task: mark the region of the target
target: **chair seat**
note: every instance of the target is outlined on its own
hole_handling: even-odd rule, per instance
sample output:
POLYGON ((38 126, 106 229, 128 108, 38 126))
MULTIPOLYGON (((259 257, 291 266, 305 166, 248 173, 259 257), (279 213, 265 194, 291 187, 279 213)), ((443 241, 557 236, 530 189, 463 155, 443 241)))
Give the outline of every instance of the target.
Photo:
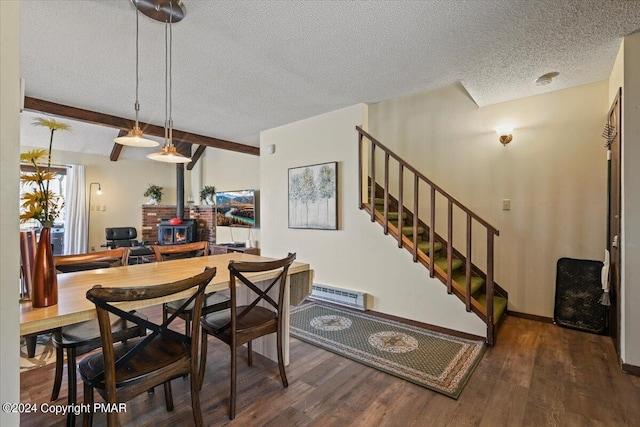
MULTIPOLYGON (((214 306, 219 304, 228 303, 230 300, 229 296, 223 293, 215 292, 207 295, 205 300, 204 307, 214 306)), ((166 303, 166 305, 169 309, 176 310, 183 304, 185 299, 177 300, 166 303)), ((186 310, 193 310, 193 302, 187 306, 186 310)))
MULTIPOLYGON (((176 377, 183 375, 184 371, 188 372, 190 356, 190 347, 177 340, 161 336, 158 336, 145 346, 127 363, 116 371, 116 388, 143 378, 149 374, 174 364, 182 360, 185 362, 185 370, 177 370, 175 366, 171 369, 176 369, 176 377)), ((84 358, 79 364, 79 371, 84 381, 99 390, 104 388, 104 378, 96 381, 92 380, 95 376, 104 371, 104 364, 102 352, 84 358)), ((132 349, 136 343, 145 338, 139 338, 120 344, 114 345, 114 354, 116 359, 132 349)))
MULTIPOLYGON (((55 345, 63 348, 74 347, 83 347, 76 352, 82 354, 92 350, 101 346, 101 341, 99 325, 97 319, 94 319, 84 322, 62 327, 59 335, 55 334, 51 337, 55 345)), ((114 341, 119 341, 140 336, 144 329, 140 326, 134 323, 120 318, 114 315, 110 314, 111 324, 114 341)), ((147 316, 138 312, 133 312, 138 317, 148 320, 147 316)))
MULTIPOLYGON (((246 315, 237 320, 237 329, 238 345, 251 340, 253 336, 259 336, 270 330, 277 331, 277 313, 264 307, 256 306, 251 309, 246 315), (245 336, 248 330, 251 336, 245 336)), ((209 332, 226 342, 230 339, 231 328, 226 328, 220 332, 216 332, 231 322, 231 309, 226 309, 221 311, 215 312, 203 317, 201 323, 202 327, 209 332)), ((248 306, 237 306, 237 312, 240 313, 248 306)))

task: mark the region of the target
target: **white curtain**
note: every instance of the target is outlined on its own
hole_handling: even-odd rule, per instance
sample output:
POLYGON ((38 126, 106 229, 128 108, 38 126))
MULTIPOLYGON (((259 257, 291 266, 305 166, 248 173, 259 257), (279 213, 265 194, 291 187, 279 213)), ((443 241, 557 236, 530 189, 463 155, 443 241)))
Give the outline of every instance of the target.
POLYGON ((85 179, 85 169, 84 165, 69 165, 67 171, 66 189, 65 214, 64 254, 69 254, 88 253, 87 215, 85 179))

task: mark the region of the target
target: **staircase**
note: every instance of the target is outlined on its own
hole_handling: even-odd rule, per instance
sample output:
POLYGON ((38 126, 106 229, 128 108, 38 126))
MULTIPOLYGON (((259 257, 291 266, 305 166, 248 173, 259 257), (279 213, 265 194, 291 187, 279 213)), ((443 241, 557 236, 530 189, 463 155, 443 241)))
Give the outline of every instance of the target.
POLYGON ((404 248, 410 252, 414 262, 419 262, 428 269, 430 277, 436 277, 446 285, 448 293, 456 296, 465 303, 467 312, 474 311, 487 325, 486 342, 490 345, 495 345, 495 330, 504 316, 507 307, 508 293, 494 282, 493 258, 494 254, 494 237, 500 235, 498 230, 447 193, 361 128, 355 127, 359 134, 359 208, 369 213, 372 222, 378 222, 382 227, 384 234, 392 236, 397 242, 398 248, 404 248), (484 270, 473 263, 472 251, 474 247, 472 228, 474 224, 486 229, 486 247, 480 257, 487 261, 484 270), (454 242, 454 231, 463 228, 453 220, 465 217, 464 228, 466 232, 464 255, 447 242, 454 242), (443 200, 447 208, 445 239, 438 233, 436 224, 441 224, 440 218, 436 223, 437 208, 443 200), (397 197, 392 196, 389 183, 391 159, 397 171, 397 180, 392 191, 397 197), (427 212, 420 212, 420 197, 426 188, 430 193, 427 212), (403 199, 407 190, 412 190, 411 208, 404 205, 403 199), (383 164, 382 180, 376 180, 376 168, 383 164), (367 195, 362 194, 364 176, 368 181, 367 195), (408 186, 405 182, 407 175, 412 178, 408 186))

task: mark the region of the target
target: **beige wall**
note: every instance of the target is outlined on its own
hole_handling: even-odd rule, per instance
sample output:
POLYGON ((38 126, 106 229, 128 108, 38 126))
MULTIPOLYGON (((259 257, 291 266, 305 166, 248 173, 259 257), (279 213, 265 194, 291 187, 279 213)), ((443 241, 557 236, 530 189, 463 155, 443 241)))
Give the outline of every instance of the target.
POLYGON ((456 298, 447 294, 445 286, 437 280, 429 278, 427 270, 421 265, 413 263, 409 252, 398 249, 395 241, 382 233, 382 228, 376 223, 371 223, 369 215, 357 208, 358 180, 356 125, 367 125, 367 107, 361 104, 262 132, 261 137, 261 150, 264 154, 267 145, 273 144, 277 147, 274 155, 263 154, 260 158, 262 241, 263 254, 276 257, 284 256, 289 251, 297 253, 298 260, 309 262, 315 271, 315 282, 369 293, 373 298, 373 310, 463 331, 481 336, 485 334, 484 324, 473 314, 465 312, 464 305, 456 298), (327 162, 338 161, 338 193, 339 227, 338 231, 288 229, 287 210, 288 168, 327 162))
MULTIPOLYGON (((86 178, 87 185, 92 182, 100 182, 102 189, 102 195, 97 195, 94 185, 91 203, 97 210, 91 210, 89 249, 101 250, 100 245, 105 243, 105 227, 132 226, 138 230, 138 237, 141 238, 142 219, 141 214, 141 205, 147 202, 149 198, 143 196, 149 184, 155 184, 163 187, 164 193, 161 204, 176 205, 176 166, 172 164, 143 160, 120 159, 116 162, 110 161, 109 157, 100 155, 54 150, 52 160, 56 164, 80 164, 85 166, 86 178)), ((189 181, 190 172, 185 172, 185 181, 189 181)), ((33 147, 23 146, 20 150, 27 151, 33 147)))
MULTIPOLYGON (((371 106, 369 120, 371 133, 452 195, 501 231, 496 241, 495 280, 509 292, 509 310, 552 318, 555 292, 556 261, 562 257, 589 259, 602 259, 605 234, 606 156, 600 136, 607 111, 607 81, 480 108, 475 105, 461 85, 457 84, 433 91, 395 99, 371 106), (506 148, 500 144, 493 128, 507 122, 514 126, 513 140, 506 148), (502 211, 502 199, 511 199, 511 211, 502 211)), ((473 237, 484 243, 483 236, 475 233, 473 237)), ((455 236, 465 236, 458 227, 455 236)))
MULTIPOLYGON (((18 237, 18 205, 19 193, 17 184, 19 177, 19 152, 20 130, 19 112, 20 98, 20 1, 1 1, 0 6, 0 98, 0 231, 0 315, 0 394, 0 401, 11 403, 19 402, 19 326, 19 314, 17 301, 19 290, 19 252, 15 249, 19 246, 18 237)), ((19 415, 0 411, 0 425, 9 427, 19 425, 19 415)))
POLYGON ((624 38, 623 87, 623 116, 622 181, 622 255, 623 261, 622 280, 623 328, 621 332, 624 345, 621 349, 621 356, 624 363, 640 367, 640 308, 637 304, 640 300, 640 266, 638 262, 640 258, 640 190, 637 185, 640 181, 640 169, 638 165, 640 157, 640 32, 624 38))
MULTIPOLYGON (((246 154, 217 149, 207 148, 203 157, 199 163, 199 171, 194 170, 192 193, 195 201, 199 203, 199 191, 205 185, 213 185, 219 191, 229 191, 251 189, 260 190, 260 156, 246 154), (201 178, 201 184, 194 184, 201 178)), ((216 227, 216 239, 218 243, 224 243, 234 241, 246 241, 249 236, 249 230, 234 228, 232 240, 230 227, 216 227)), ((260 212, 257 211, 258 227, 251 230, 251 236, 255 246, 260 247, 260 212)))

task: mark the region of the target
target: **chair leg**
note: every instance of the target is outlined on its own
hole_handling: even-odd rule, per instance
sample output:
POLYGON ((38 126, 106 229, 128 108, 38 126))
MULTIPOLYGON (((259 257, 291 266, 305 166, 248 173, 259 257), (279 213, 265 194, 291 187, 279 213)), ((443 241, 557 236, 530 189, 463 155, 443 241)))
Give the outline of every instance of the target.
POLYGON ((203 329, 201 332, 201 345, 199 366, 198 375, 198 389, 200 390, 202 387, 204 376, 206 364, 207 355, 208 335, 203 329))
POLYGON ((59 393, 61 386, 63 369, 64 359, 64 353, 62 348, 56 345, 55 350, 56 354, 55 367, 55 372, 53 388, 51 397, 51 401, 54 401, 58 399, 59 393))
POLYGON ((185 333, 189 338, 191 335, 191 316, 189 312, 188 311, 184 311, 183 314, 185 322, 185 333))
MULTIPOLYGON (((72 347, 67 349, 67 363, 68 385, 67 384, 68 392, 68 403, 69 407, 73 407, 76 403, 77 387, 76 383, 77 379, 76 372, 76 349, 72 347)), ((72 427, 75 425, 75 415, 70 411, 67 415, 67 426, 72 427)))
POLYGON ((174 406, 172 396, 171 383, 172 382, 168 381, 163 384, 164 386, 165 399, 166 403, 166 408, 168 412, 171 412, 174 408, 174 406))
POLYGON ((283 387, 288 388, 288 383, 285 370, 283 352, 282 335, 279 330, 277 333, 277 351, 278 363, 281 379, 282 379, 283 387))
POLYGON ((83 391, 84 395, 83 400, 86 408, 90 408, 83 414, 83 427, 88 427, 92 426, 93 416, 93 405, 94 401, 93 396, 93 387, 92 387, 86 383, 84 383, 83 391))
POLYGON ((247 346, 247 352, 248 352, 247 356, 248 364, 249 367, 253 366, 253 361, 252 354, 253 356, 252 347, 252 341, 248 341, 247 346))
POLYGON ((37 334, 32 334, 34 335, 28 335, 25 337, 27 350, 27 358, 31 358, 35 357, 35 353, 37 341, 37 334))
POLYGON ((236 358, 237 348, 232 345, 231 348, 231 385, 230 396, 229 419, 232 420, 235 418, 236 406, 236 388, 237 366, 237 362, 236 358))
MULTIPOLYGON (((201 412, 199 392, 200 388, 199 380, 200 379, 196 378, 195 372, 191 372, 190 378, 191 394, 191 398, 192 410, 194 418, 195 426, 199 427, 203 425, 202 413, 201 412)), ((191 365, 194 366, 195 362, 191 365)))

